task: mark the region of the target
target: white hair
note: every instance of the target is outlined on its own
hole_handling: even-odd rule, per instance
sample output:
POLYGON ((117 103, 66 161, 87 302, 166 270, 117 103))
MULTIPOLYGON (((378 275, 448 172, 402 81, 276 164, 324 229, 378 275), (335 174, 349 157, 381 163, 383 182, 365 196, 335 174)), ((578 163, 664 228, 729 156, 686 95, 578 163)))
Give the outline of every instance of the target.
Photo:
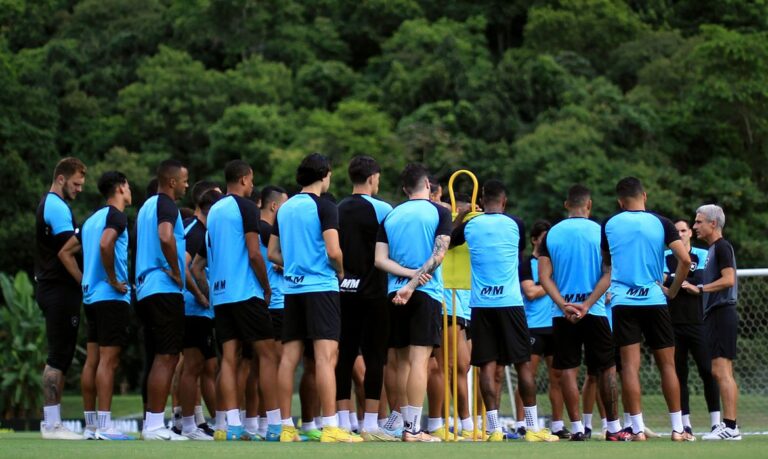
POLYGON ((707 222, 715 222, 715 227, 722 230, 725 224, 725 215, 723 209, 719 206, 712 204, 707 204, 699 207, 696 212, 698 214, 702 214, 705 218, 707 222))

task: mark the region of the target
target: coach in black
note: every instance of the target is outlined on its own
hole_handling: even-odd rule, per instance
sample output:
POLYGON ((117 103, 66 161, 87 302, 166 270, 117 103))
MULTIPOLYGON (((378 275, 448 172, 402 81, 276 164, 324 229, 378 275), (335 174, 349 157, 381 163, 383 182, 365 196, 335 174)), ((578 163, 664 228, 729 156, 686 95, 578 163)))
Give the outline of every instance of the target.
POLYGON ((725 221, 725 216, 722 208, 715 205, 704 205, 697 210, 694 228, 698 238, 707 242, 709 248, 702 283, 697 285, 684 284, 683 288, 692 293, 701 294, 705 327, 704 336, 709 345, 710 356, 712 360, 712 373, 720 388, 723 408, 723 421, 710 433, 703 435, 702 440, 742 440, 736 423, 738 392, 738 387, 733 376, 733 361, 736 357, 736 348, 738 321, 736 306, 738 295, 738 284, 736 276, 736 263, 734 250, 730 243, 721 236, 725 221))

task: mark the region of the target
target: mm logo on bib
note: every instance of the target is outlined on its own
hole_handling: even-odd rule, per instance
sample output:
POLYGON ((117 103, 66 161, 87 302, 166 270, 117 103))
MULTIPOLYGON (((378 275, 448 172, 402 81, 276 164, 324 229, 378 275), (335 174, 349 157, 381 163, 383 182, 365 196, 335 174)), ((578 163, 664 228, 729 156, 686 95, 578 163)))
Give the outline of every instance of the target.
POLYGON ((496 296, 503 295, 504 290, 504 286, 486 286, 481 289, 481 295, 484 296, 496 296))
POLYGON ((647 297, 649 293, 649 288, 638 288, 634 287, 628 289, 626 294, 628 295, 626 296, 641 297, 647 297))
POLYGON ((356 292, 359 287, 360 281, 360 279, 357 279, 347 278, 342 281, 340 285, 340 289, 344 291, 356 292))
POLYGON ((287 280, 287 281, 295 284, 299 284, 303 283, 305 277, 303 275, 301 276, 285 276, 285 280, 287 280))

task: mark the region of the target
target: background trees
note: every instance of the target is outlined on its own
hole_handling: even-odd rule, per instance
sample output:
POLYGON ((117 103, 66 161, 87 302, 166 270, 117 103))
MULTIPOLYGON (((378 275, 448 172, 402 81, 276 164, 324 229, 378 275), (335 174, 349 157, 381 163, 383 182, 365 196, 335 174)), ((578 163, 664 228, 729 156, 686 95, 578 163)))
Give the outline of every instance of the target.
POLYGON ((519 0, 514 2, 450 0, 351 1, 161 0, 0 0, 0 181, 3 185, 0 233, 0 272, 32 271, 32 215, 58 156, 77 155, 89 165, 90 177, 85 193, 74 204, 80 222, 100 203, 94 184, 96 174, 113 167, 125 169, 139 198, 158 160, 173 155, 190 165, 192 180, 221 177, 221 167, 228 158, 241 157, 253 164, 259 186, 273 181, 292 188, 295 165, 304 153, 318 149, 336 162, 334 194, 341 195, 349 190, 344 165, 355 154, 375 155, 384 167, 382 194, 393 201, 401 200, 396 173, 407 161, 423 161, 442 179, 458 167, 471 168, 482 178, 502 177, 513 192, 511 210, 527 220, 561 218, 563 193, 575 181, 593 188, 596 216, 603 219, 616 210, 612 189, 621 175, 638 175, 648 186, 651 207, 671 217, 690 217, 700 203, 719 202, 728 214, 727 236, 736 244, 742 266, 767 266, 768 176, 768 11, 765 3, 742 0, 715 1, 519 0))

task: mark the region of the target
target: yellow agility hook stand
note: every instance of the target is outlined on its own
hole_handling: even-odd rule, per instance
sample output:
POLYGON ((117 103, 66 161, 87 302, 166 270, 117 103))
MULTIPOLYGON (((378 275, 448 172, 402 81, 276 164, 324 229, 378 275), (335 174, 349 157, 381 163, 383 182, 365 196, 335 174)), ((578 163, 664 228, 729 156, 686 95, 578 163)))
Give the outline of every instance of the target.
MULTIPOLYGON (((457 351, 458 343, 457 311, 456 303, 457 299, 456 290, 471 290, 471 274, 469 252, 468 246, 464 244, 453 248, 447 252, 442 265, 444 284, 444 288, 451 291, 453 308, 452 313, 453 332, 451 350, 452 354, 449 359, 448 315, 445 300, 443 302, 443 335, 444 389, 445 393, 444 404, 444 441, 449 441, 449 404, 452 399, 453 407, 453 441, 458 441, 458 355, 457 351), (449 380, 449 368, 452 368, 452 374, 449 380)), ((451 205, 452 219, 456 219, 458 214, 453 186, 455 179, 462 174, 468 175, 473 180, 473 190, 471 198, 471 210, 464 218, 465 222, 483 213, 478 211, 477 198, 479 187, 477 177, 469 170, 460 170, 453 173, 449 180, 448 188, 451 205)), ((477 400, 477 385, 474 385, 474 395, 473 400, 477 400)), ((485 419, 483 415, 481 435, 485 430, 485 419)), ((476 414, 476 402, 473 410, 476 414)), ((477 374, 477 368, 472 371, 477 374)), ((473 421, 477 416, 473 414, 473 421)), ((473 441, 475 435, 473 431, 473 441)))

